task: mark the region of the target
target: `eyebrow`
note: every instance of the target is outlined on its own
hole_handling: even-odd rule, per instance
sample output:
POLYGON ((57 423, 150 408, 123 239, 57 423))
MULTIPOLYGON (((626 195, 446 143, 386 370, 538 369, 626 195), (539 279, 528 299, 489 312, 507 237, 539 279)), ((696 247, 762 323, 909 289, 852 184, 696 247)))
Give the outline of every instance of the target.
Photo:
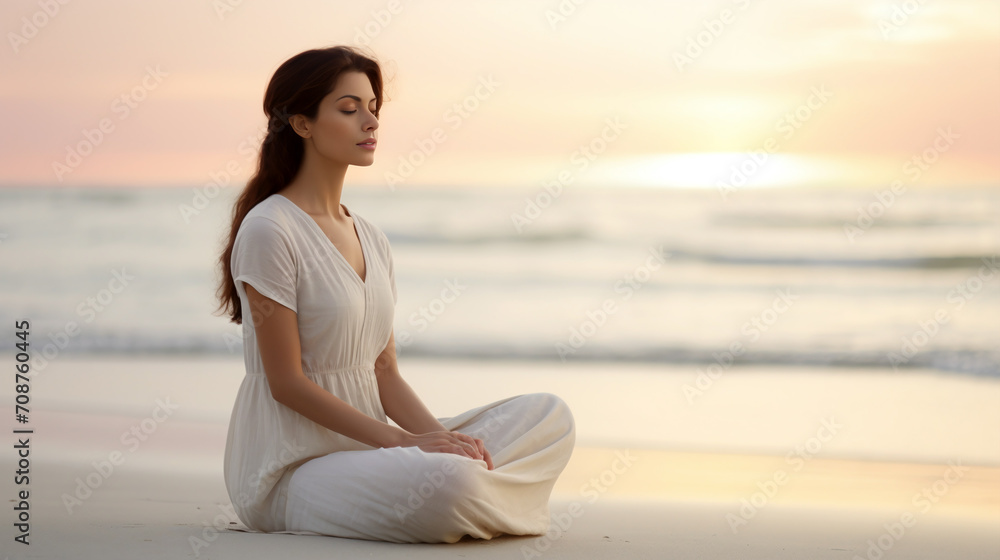
MULTIPOLYGON (((357 96, 353 95, 344 95, 337 99, 337 101, 344 98, 350 98, 358 102, 361 102, 361 98, 357 96)), ((372 101, 374 101, 377 99, 373 96, 372 101)))

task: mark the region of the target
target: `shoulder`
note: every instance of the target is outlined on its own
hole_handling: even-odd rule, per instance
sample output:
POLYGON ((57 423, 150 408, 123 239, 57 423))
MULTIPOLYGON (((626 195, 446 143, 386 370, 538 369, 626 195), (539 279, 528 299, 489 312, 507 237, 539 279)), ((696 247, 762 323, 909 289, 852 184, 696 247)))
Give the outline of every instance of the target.
POLYGON ((294 224, 289 216, 280 208, 276 208, 272 200, 266 199, 253 208, 243 219, 235 237, 233 247, 233 260, 246 259, 282 259, 288 264, 298 261, 299 244, 294 233, 294 224))
POLYGON ((252 208, 243 219, 237 233, 237 239, 248 236, 256 237, 278 237, 288 242, 291 240, 293 222, 286 208, 280 204, 277 198, 272 195, 252 208))

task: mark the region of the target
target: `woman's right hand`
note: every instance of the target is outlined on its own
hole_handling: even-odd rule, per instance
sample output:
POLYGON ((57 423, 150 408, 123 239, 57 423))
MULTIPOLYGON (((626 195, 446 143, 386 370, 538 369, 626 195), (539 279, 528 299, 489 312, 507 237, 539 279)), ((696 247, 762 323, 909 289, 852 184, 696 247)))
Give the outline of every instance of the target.
POLYGON ((417 447, 426 452, 452 453, 478 460, 486 461, 488 470, 493 470, 492 460, 488 452, 482 444, 482 440, 470 436, 456 431, 437 431, 418 434, 407 433, 402 440, 401 447, 417 447))

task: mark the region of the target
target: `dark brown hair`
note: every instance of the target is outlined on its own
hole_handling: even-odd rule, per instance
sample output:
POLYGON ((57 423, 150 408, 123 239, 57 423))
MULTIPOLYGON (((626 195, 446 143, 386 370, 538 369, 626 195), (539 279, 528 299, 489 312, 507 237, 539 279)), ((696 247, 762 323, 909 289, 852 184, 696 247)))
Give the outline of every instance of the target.
POLYGON ((227 245, 218 262, 222 270, 222 279, 217 295, 221 301, 219 308, 232 317, 230 321, 242 325, 242 309, 230 266, 236 235, 243 220, 253 207, 291 182, 298 172, 304 156, 304 141, 287 122, 292 115, 301 114, 312 120, 316 117, 321 100, 334 89, 341 74, 350 71, 364 72, 369 79, 376 98, 376 108, 374 113, 377 119, 383 100, 383 85, 381 69, 375 57, 348 45, 303 51, 282 63, 274 73, 264 94, 263 109, 268 119, 268 132, 262 142, 256 172, 248 181, 234 205, 227 245))

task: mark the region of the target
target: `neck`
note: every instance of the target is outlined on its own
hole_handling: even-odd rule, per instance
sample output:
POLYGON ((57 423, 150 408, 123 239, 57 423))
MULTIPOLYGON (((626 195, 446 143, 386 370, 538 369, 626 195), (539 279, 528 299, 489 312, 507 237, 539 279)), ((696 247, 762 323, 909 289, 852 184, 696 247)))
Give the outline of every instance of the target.
POLYGON ((280 193, 298 203, 308 214, 326 215, 342 221, 348 217, 341 207, 341 199, 347 168, 346 164, 338 163, 321 156, 307 143, 303 163, 295 177, 280 193))

